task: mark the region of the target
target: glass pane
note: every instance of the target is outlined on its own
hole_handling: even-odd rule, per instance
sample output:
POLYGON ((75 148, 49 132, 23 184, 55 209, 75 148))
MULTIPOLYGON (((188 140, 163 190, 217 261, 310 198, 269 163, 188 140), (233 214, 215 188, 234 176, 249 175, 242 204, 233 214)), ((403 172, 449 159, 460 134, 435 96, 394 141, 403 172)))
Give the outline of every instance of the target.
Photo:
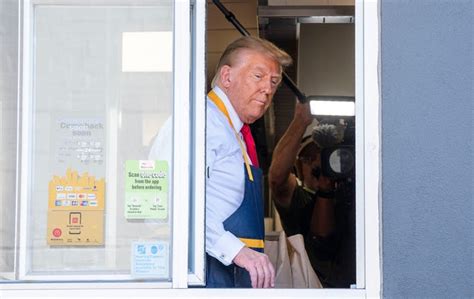
POLYGON ((172 173, 171 157, 162 150, 149 160, 150 147, 157 133, 166 125, 168 132, 157 137, 166 140, 171 154, 172 134, 171 122, 165 122, 172 116, 173 82, 172 56, 173 24, 173 1, 163 1, 158 5, 144 7, 138 6, 108 7, 37 5, 34 10, 34 56, 31 166, 30 170, 31 184, 28 201, 26 267, 25 278, 60 279, 66 275, 75 275, 80 279, 91 279, 92 274, 104 279, 119 279, 150 278, 168 281, 171 276, 171 210, 170 177, 172 173))
POLYGON ((8 279, 12 274, 14 270, 15 219, 16 203, 16 191, 17 135, 17 110, 18 106, 17 99, 18 93, 17 89, 18 69, 18 5, 15 0, 2 0, 0 3, 0 279, 8 279))

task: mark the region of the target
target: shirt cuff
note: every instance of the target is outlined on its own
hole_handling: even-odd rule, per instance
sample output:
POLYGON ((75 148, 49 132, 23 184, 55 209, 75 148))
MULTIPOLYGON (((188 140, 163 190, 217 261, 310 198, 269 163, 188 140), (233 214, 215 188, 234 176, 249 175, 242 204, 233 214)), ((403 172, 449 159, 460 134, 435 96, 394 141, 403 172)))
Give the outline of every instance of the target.
POLYGON ((230 232, 226 231, 217 241, 214 245, 212 249, 210 250, 209 254, 218 260, 226 266, 230 265, 235 257, 238 253, 238 252, 246 245, 230 232))

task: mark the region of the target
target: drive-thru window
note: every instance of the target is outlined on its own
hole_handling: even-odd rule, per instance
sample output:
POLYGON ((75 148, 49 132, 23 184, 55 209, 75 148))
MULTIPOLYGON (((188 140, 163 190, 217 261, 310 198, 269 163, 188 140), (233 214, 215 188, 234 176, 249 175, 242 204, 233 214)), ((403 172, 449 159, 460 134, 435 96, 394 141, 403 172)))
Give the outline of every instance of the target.
MULTIPOLYGON (((350 20, 354 24, 355 74, 352 97, 355 101, 354 133, 355 159, 355 179, 356 282, 348 289, 205 290, 204 228, 205 224, 205 167, 206 11, 213 2, 201 0, 4 0, 0 6, 0 31, 2 35, 0 79, 0 295, 15 296, 130 297, 248 297, 252 298, 340 296, 349 297, 380 296, 379 199, 380 173, 378 63, 378 1, 355 0, 355 13, 350 20)), ((307 21, 300 20, 299 33, 309 29, 307 21)), ((311 83, 297 81, 309 91, 311 83)))

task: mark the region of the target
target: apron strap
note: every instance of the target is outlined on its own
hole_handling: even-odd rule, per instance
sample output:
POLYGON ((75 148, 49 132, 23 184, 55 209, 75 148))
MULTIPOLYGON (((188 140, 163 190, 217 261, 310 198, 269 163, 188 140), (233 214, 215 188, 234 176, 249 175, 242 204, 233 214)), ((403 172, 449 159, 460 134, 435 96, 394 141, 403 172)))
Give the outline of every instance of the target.
POLYGON ((240 238, 238 239, 243 242, 246 246, 252 248, 256 248, 263 249, 264 247, 264 240, 260 239, 259 239, 240 238))
POLYGON ((249 159, 246 151, 243 145, 239 135, 235 129, 232 122, 227 109, 222 101, 219 97, 214 91, 215 90, 211 90, 208 94, 208 96, 211 100, 226 117, 235 134, 240 146, 241 150, 245 163, 249 178, 250 181, 254 181, 252 173, 250 166, 249 159))

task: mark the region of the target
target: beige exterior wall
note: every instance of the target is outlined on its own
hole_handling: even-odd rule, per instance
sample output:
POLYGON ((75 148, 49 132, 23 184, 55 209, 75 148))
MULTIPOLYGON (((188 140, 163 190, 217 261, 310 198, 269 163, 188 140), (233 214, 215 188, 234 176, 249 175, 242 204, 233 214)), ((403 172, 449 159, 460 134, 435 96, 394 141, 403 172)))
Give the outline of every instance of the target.
MULTIPOLYGON (((222 53, 227 45, 232 41, 242 36, 228 20, 225 17, 217 7, 211 1, 207 1, 207 41, 206 56, 207 78, 207 83, 209 87, 215 72, 215 68, 222 53)), ((222 0, 221 3, 231 12, 236 16, 236 18, 252 36, 258 36, 257 6, 258 4, 258 0, 222 0)))

